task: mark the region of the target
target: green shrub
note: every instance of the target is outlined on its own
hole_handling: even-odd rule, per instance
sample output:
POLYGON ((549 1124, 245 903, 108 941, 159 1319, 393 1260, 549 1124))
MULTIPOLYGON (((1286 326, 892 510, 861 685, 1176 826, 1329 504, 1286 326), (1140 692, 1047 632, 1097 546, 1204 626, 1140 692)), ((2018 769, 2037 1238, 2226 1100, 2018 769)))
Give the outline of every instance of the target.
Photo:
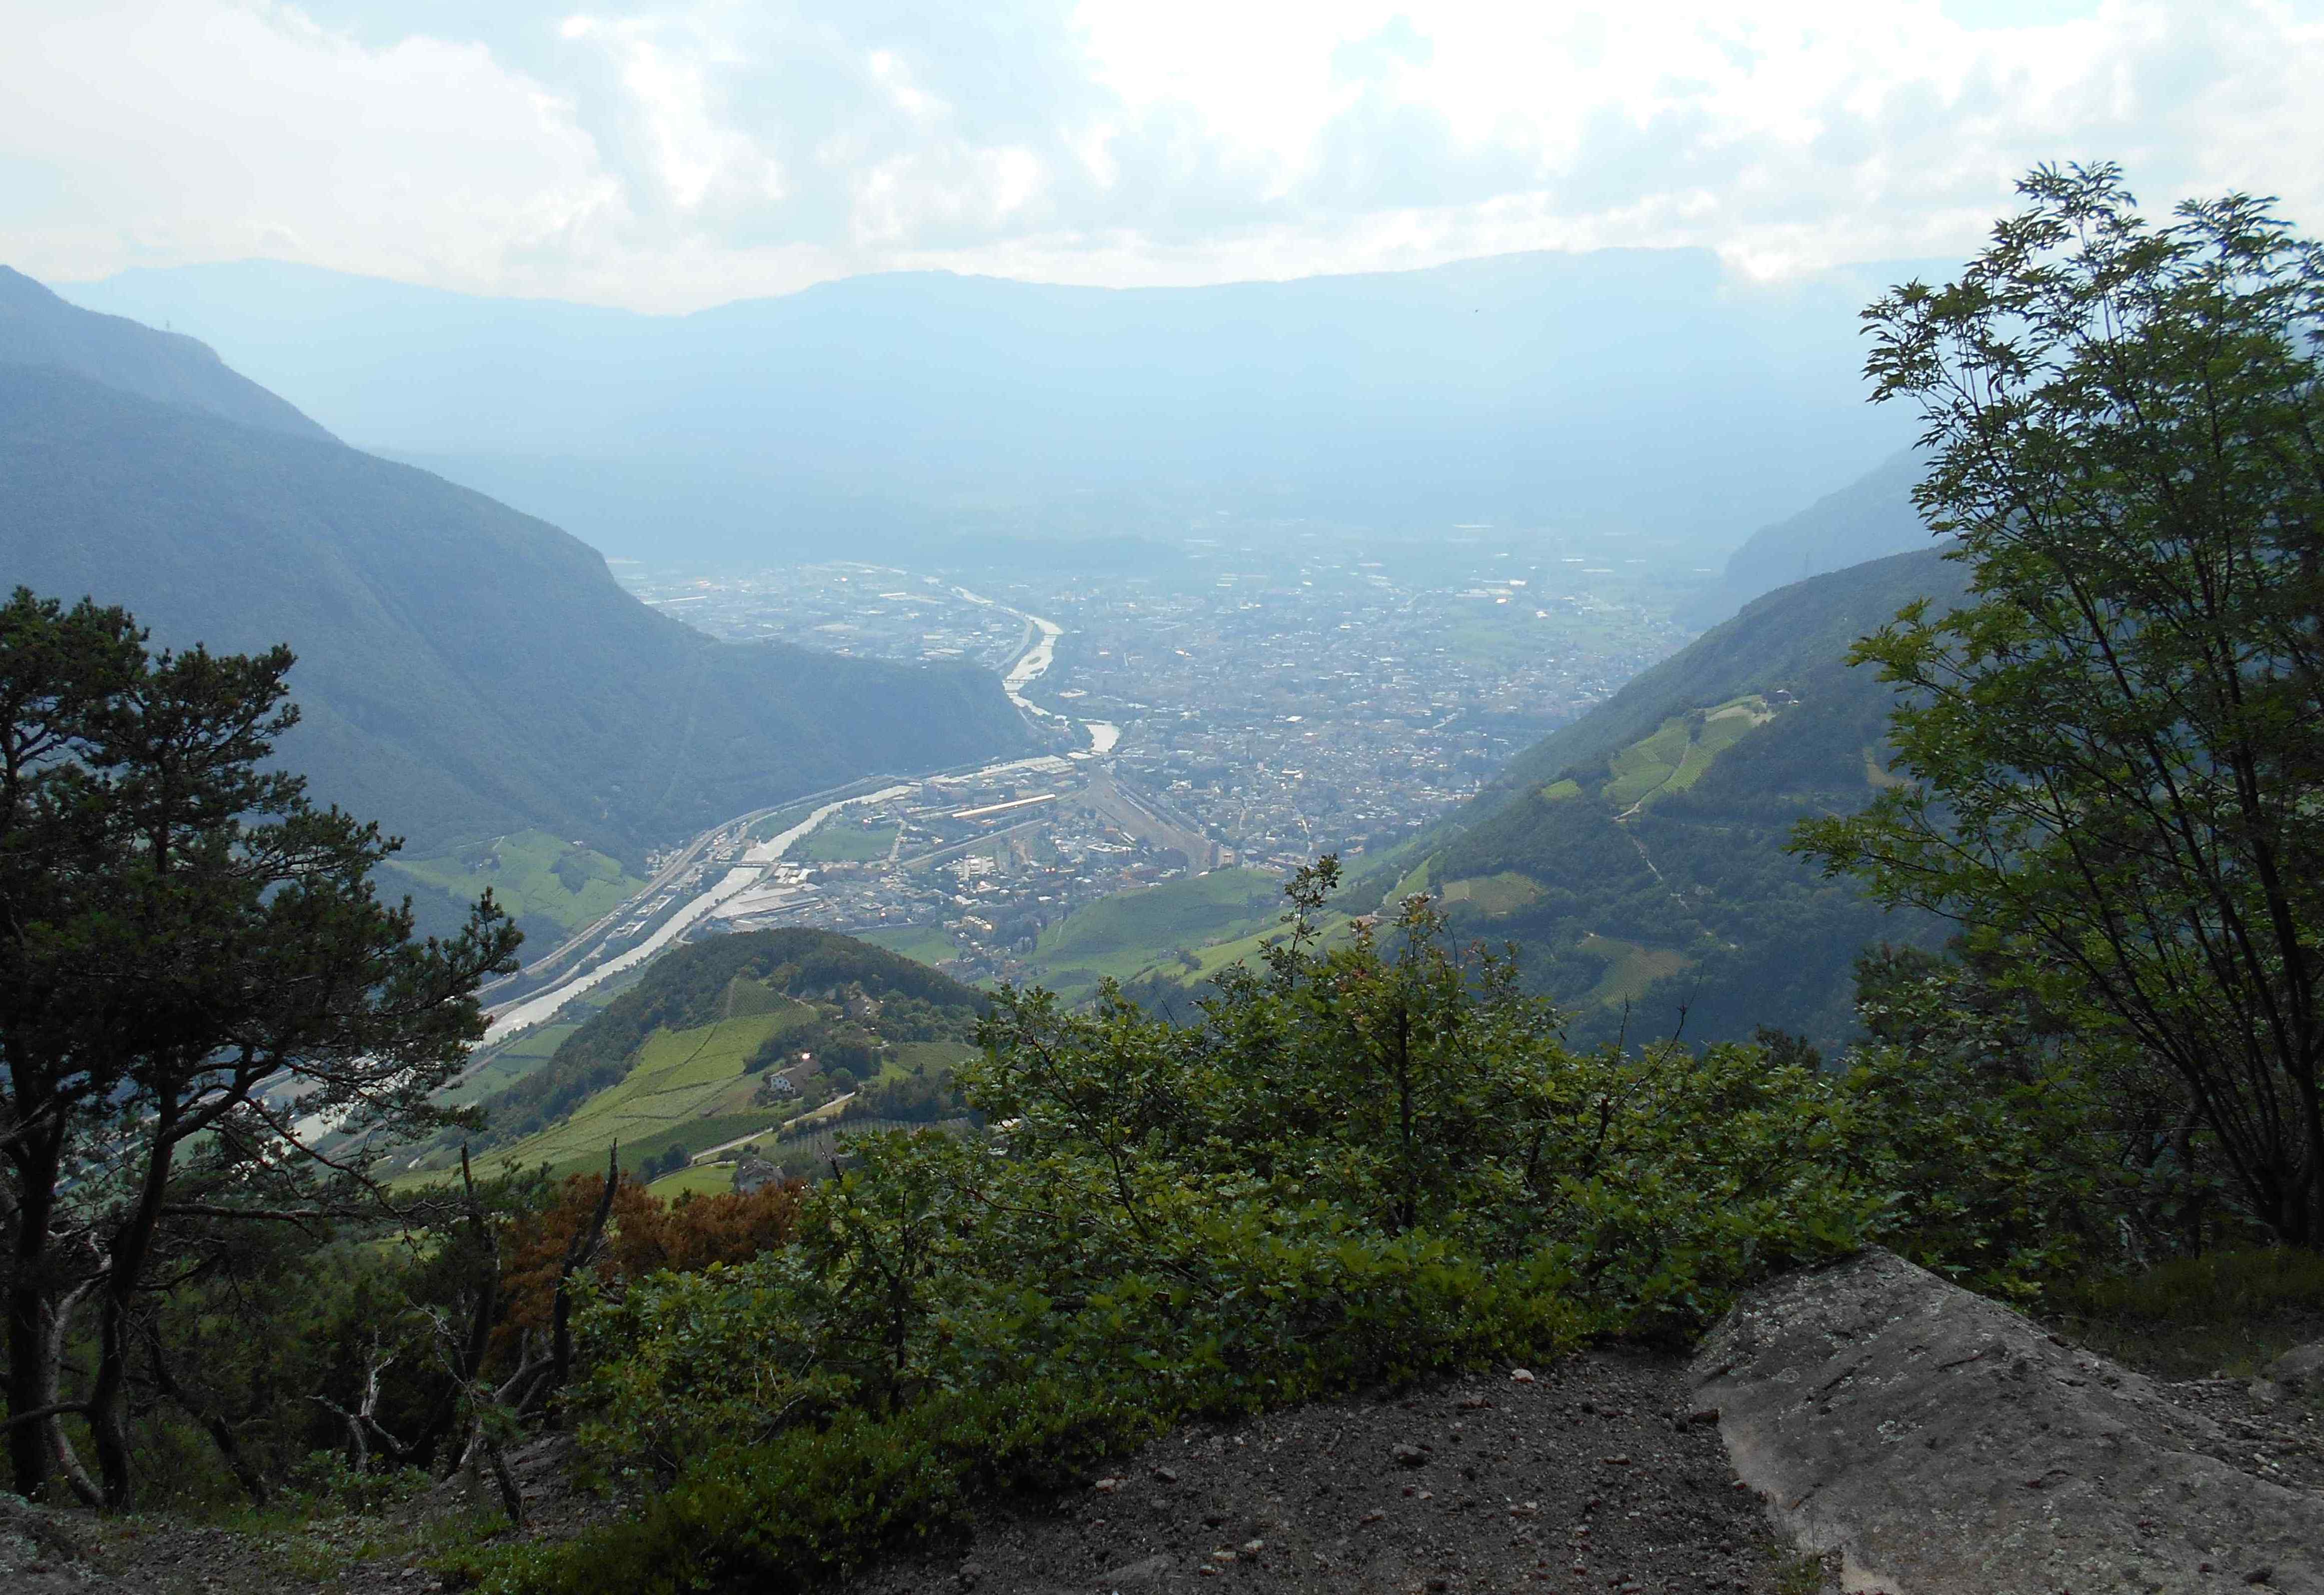
POLYGON ((2193 1121, 2179 1082, 2115 1032, 2090 1032, 1986 959, 1963 963, 1885 945, 1858 959, 1858 1015, 1872 1039, 1842 1060, 1868 1166, 1861 1177, 1895 1193, 1895 1210, 1881 1230, 1892 1246, 1978 1290, 2024 1302, 2089 1276, 2140 1268, 2151 1259, 2249 1234, 2217 1175, 2217 1149, 2193 1121))
POLYGON ((586 1294, 578 1322, 578 1348, 586 1376, 572 1398, 582 1454, 607 1472, 672 1472, 688 1457, 764 1438, 783 1422, 817 1415, 847 1397, 847 1382, 816 1374, 803 1305, 816 1295, 792 1252, 774 1252, 738 1266, 713 1266, 697 1273, 658 1275, 604 1302, 586 1294))
POLYGON ((2223 1323, 2296 1312, 2324 1315, 2324 1254, 2303 1249, 2270 1248, 2172 1259, 2139 1275, 2089 1281, 2066 1294, 2067 1305, 2089 1313, 2162 1323, 2223 1323))
POLYGON ((292 1470, 288 1482, 298 1503, 305 1511, 318 1516, 337 1513, 375 1515, 426 1491, 434 1481, 425 1471, 416 1468, 360 1471, 351 1466, 344 1452, 325 1450, 313 1452, 292 1470))
POLYGON ((2141 1273, 2080 1279, 2052 1293, 2049 1305, 2057 1319, 2093 1346, 2135 1367, 2166 1378, 2199 1378, 2219 1372, 2247 1377, 2292 1347, 2324 1337, 2324 1254, 2273 1247, 2170 1259, 2141 1273))
POLYGON ((1093 1012, 1065 1012, 1047 994, 1002 991, 961 1086, 995 1129, 983 1140, 923 1131, 858 1137, 852 1168, 813 1192, 790 1249, 735 1268, 650 1279, 582 1313, 585 1378, 571 1397, 586 1455, 666 1485, 641 1516, 559 1552, 512 1552, 478 1563, 499 1590, 802 1588, 948 1527, 991 1493, 1084 1478, 1104 1453, 1189 1415, 1244 1412, 1458 1368, 1551 1355, 1600 1335, 1687 1336, 1768 1272, 1884 1240, 1953 1272, 2014 1288, 2051 1276, 2073 1248, 2045 1239, 2044 1221, 2085 1194, 2083 1168, 2058 1149, 2073 1100, 2057 1091, 1970 1093, 1953 1053, 1891 1046, 1842 1074, 1757 1046, 1569 1050, 1553 1009, 1520 992, 1506 963, 1456 956, 1425 900, 1415 902, 1393 936, 1317 951, 1309 918, 1331 880, 1320 868, 1296 884, 1298 917, 1265 973, 1228 977, 1197 1025, 1166 1023, 1109 994, 1093 1012))
POLYGON ((813 1589, 861 1569, 876 1555, 910 1548, 959 1529, 977 1502, 1014 1493, 1050 1491, 1086 1479, 1096 1462, 1148 1437, 1155 1428, 1150 1414, 1092 1389, 1039 1383, 997 1390, 934 1394, 890 1416, 845 1410, 752 1448, 717 1450, 691 1462, 635 1516, 591 1530, 567 1547, 462 1554, 438 1563, 445 1571, 480 1575, 486 1595, 592 1595, 605 1589, 646 1595, 736 1587, 778 1595, 813 1589))

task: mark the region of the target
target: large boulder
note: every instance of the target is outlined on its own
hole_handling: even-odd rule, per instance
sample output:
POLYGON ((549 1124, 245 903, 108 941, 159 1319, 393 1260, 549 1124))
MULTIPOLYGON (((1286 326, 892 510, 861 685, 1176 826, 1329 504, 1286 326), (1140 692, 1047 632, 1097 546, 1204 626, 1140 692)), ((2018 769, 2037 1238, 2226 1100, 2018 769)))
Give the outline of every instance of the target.
POLYGON ((2265 1371, 2265 1378, 2283 1389, 2295 1393, 2324 1393, 2324 1340, 2297 1347, 2276 1359, 2265 1371))
POLYGON ((2046 1332, 2024 1316, 1877 1249, 1830 1268, 1782 1277, 1747 1297, 1712 1331, 1692 1365, 1700 1404, 1715 1409, 1735 1468, 1804 1549, 1841 1557, 1846 1589, 1906 1595, 2096 1595, 2101 1591, 2218 1591, 2249 1585, 2324 1595, 2324 1498, 2259 1478, 2210 1453, 2235 1454, 2229 1437, 2212 1420, 2173 1405, 2153 1381, 2046 1332))

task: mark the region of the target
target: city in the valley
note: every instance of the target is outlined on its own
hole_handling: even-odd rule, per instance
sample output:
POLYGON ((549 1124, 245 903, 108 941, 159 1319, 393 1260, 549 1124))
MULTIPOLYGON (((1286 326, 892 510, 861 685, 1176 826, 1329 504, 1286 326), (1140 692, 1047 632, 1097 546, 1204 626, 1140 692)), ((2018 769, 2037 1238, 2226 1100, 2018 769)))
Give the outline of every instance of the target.
POLYGON ((656 860, 654 885, 567 950, 558 968, 601 967, 692 906, 683 935, 804 924, 868 935, 972 980, 1038 980, 1060 974, 1040 957, 1041 932, 1094 899, 1213 871, 1254 871, 1269 884, 1324 852, 1354 860, 1392 845, 1477 793, 1511 753, 1582 712, 1685 641, 1672 604, 1708 577, 1647 539, 1605 533, 1571 537, 1460 527, 1426 545, 1386 540, 1368 549, 1319 534, 1194 538, 1111 576, 1010 571, 1010 580, 842 561, 739 571, 615 564, 623 583, 647 603, 724 641, 779 641, 894 661, 968 659, 993 667, 1050 745, 1042 756, 941 773, 903 772, 737 822, 656 860))

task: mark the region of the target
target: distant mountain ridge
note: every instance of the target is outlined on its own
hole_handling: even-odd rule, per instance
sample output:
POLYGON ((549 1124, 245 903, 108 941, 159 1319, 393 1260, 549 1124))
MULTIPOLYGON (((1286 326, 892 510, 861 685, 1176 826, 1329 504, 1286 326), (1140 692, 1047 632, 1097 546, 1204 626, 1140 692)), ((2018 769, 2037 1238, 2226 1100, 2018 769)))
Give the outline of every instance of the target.
POLYGON ((1217 510, 1426 530, 1473 520, 1509 526, 1641 526, 1722 539, 1860 471, 1904 441, 1904 419, 1862 405, 1855 313, 1880 283, 1860 270, 1775 285, 1754 283, 1703 251, 1637 250, 1505 255, 1408 272, 1182 288, 1103 289, 920 272, 858 277, 678 316, 466 296, 263 261, 134 272, 67 289, 77 302, 193 327, 351 438, 496 493, 620 554, 835 548, 868 530, 885 536, 1047 524, 1172 534, 1217 510))
POLYGON ((190 337, 152 329, 122 317, 72 311, 48 289, 10 268, 0 264, 0 366, 56 367, 129 393, 291 437, 331 441, 331 434, 286 401, 226 366, 212 349, 190 337))
POLYGON ((305 718, 280 749, 284 761, 309 773, 314 792, 407 834, 416 853, 531 826, 635 862, 649 848, 752 807, 870 773, 928 768, 1024 750, 1030 738, 992 674, 964 665, 903 667, 781 646, 723 644, 647 607, 617 585, 596 552, 566 532, 421 471, 348 448, 190 342, 73 308, 12 273, 0 294, 0 556, 9 580, 69 601, 85 594, 130 607, 164 645, 245 650, 287 641, 300 657, 290 680, 305 718))
POLYGON ((1728 558, 1719 585, 1697 599, 1684 617, 1705 626, 1729 618, 1755 597, 1811 576, 1930 544, 1934 539, 1912 501, 1912 493, 1926 468, 1916 449, 1904 449, 1868 474, 1793 514, 1761 528, 1728 558))

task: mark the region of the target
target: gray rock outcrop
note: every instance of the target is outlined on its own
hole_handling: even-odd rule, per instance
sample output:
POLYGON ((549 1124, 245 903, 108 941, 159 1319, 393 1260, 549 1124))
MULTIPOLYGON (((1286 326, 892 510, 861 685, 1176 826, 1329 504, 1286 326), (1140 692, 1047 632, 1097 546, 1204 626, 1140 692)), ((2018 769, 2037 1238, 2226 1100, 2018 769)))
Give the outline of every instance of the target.
POLYGON ((2264 1378, 2280 1388, 2294 1394, 2324 1392, 2324 1341, 2316 1341, 2297 1347, 2276 1359, 2265 1371, 2264 1378))
POLYGON ((1715 1408, 1734 1467, 1803 1548, 1840 1556, 1846 1590, 1907 1595, 2089 1595, 2121 1590, 2166 1595, 2252 1587, 2324 1594, 2324 1497, 2259 1478, 2209 1453, 2231 1449, 2216 1422, 2172 1404, 2151 1380, 2047 1333, 2036 1323, 1877 1249, 1831 1268, 1789 1276, 1757 1290, 1715 1327, 1692 1364, 1700 1404, 1715 1408))

